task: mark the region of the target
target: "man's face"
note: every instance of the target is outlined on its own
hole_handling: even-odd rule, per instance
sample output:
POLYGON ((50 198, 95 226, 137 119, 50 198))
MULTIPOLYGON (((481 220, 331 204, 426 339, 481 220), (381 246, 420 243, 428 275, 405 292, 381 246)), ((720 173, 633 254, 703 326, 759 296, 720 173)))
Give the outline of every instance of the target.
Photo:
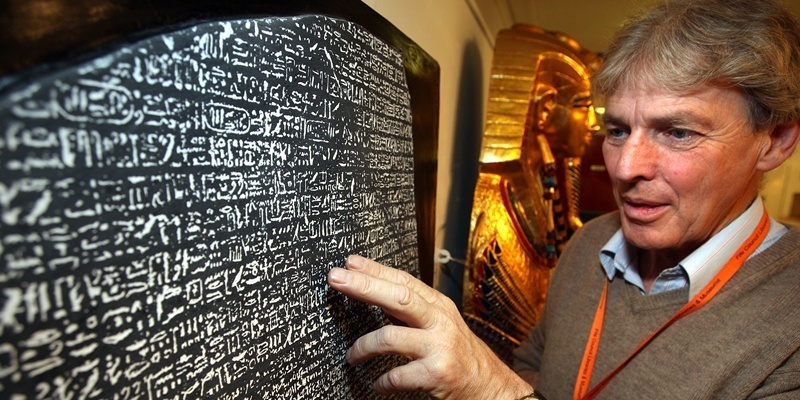
POLYGON ((757 194, 762 174, 756 164, 770 142, 765 132, 755 133, 747 122, 744 96, 733 89, 705 86, 692 94, 676 95, 658 91, 637 89, 623 90, 607 98, 605 118, 607 132, 603 147, 603 153, 621 215, 622 227, 626 239, 640 249, 655 250, 677 263, 743 212, 757 194))

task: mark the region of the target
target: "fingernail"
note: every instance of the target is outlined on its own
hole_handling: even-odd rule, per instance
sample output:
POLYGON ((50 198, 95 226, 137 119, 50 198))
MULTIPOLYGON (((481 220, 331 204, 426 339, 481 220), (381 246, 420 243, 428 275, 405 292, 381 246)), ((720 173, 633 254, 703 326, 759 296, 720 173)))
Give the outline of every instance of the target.
POLYGON ((328 277, 330 282, 337 283, 341 284, 349 282, 351 278, 349 272, 344 269, 340 268, 334 268, 329 272, 328 277))
POLYGON ((351 352, 352 354, 352 348, 348 348, 345 355, 345 360, 347 363, 352 365, 352 357, 351 352))
POLYGON ((362 269, 364 266, 366 260, 365 258, 358 255, 351 255, 347 257, 346 265, 349 267, 353 267, 349 269, 362 269))

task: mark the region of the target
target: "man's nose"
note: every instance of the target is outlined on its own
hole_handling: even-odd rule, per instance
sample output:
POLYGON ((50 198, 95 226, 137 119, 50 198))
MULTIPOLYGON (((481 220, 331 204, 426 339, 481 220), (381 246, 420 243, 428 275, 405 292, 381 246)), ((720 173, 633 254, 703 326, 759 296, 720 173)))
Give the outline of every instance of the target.
POLYGON ((613 150, 617 154, 615 158, 615 164, 610 171, 614 176, 618 180, 630 182, 638 180, 649 180, 654 178, 659 157, 657 145, 650 140, 643 134, 632 133, 626 141, 621 146, 616 146, 613 150))

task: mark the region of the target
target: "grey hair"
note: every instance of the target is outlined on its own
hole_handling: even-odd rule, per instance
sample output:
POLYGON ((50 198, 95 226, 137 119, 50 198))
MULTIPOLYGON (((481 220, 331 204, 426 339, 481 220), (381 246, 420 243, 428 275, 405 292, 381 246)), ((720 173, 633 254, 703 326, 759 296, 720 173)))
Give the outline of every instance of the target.
POLYGON ((673 0, 665 3, 646 14, 632 19, 618 31, 605 57, 605 61, 592 80, 596 93, 607 96, 623 88, 653 88, 677 94, 687 94, 706 84, 737 88, 744 93, 748 102, 748 120, 755 130, 762 130, 796 121, 800 118, 800 27, 796 18, 777 0, 673 0))

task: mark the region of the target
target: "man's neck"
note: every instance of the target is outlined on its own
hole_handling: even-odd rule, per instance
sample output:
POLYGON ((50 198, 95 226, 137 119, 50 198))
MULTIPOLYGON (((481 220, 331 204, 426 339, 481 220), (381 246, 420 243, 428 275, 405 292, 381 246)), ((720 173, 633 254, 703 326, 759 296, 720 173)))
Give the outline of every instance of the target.
POLYGON ((644 287, 645 293, 649 294, 653 285, 660 274, 665 270, 676 266, 685 257, 677 254, 672 255, 652 250, 640 250, 638 258, 638 271, 644 287))

